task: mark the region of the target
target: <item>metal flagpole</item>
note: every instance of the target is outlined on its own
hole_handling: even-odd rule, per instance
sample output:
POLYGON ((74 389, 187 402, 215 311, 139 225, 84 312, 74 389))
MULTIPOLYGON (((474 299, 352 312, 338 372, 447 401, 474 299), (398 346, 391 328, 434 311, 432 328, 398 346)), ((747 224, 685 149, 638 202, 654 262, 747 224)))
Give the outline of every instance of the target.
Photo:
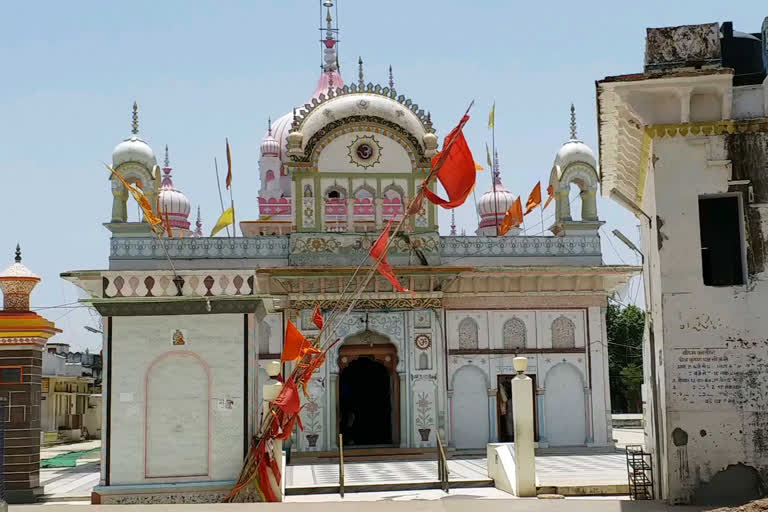
MULTIPOLYGON (((224 211, 223 198, 222 193, 220 187, 220 179, 218 169, 217 160, 214 156, 215 172, 216 172, 217 184, 218 191, 222 213, 223 215, 224 211)), ((227 232, 227 236, 230 237, 229 229, 227 224, 226 228, 227 232)))
POLYGON ((543 234, 545 230, 543 214, 543 205, 544 204, 540 203, 540 207, 541 225, 541 234, 543 234))
POLYGON ((494 194, 494 222, 496 229, 496 236, 499 236, 498 207, 498 203, 496 187, 498 161, 495 146, 495 100, 492 109, 493 114, 492 133, 493 168, 492 171, 492 186, 494 194))

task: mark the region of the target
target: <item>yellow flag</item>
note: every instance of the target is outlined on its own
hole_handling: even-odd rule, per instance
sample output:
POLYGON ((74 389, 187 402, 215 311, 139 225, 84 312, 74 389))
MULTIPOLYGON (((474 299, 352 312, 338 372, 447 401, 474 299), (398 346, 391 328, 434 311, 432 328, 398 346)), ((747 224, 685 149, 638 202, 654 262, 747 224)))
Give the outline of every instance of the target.
POLYGON ((234 219, 234 210, 232 206, 222 213, 218 220, 213 228, 210 236, 213 237, 216 233, 220 231, 229 225, 233 223, 234 219))
POLYGON ((495 123, 495 101, 489 114, 488 128, 490 129, 494 127, 495 123))
POLYGON ((477 171, 481 171, 485 169, 479 164, 479 163, 475 162, 475 170, 477 171))
POLYGON ((493 165, 490 152, 488 146, 486 142, 485 148, 486 146, 487 164, 490 169, 493 169, 493 165))

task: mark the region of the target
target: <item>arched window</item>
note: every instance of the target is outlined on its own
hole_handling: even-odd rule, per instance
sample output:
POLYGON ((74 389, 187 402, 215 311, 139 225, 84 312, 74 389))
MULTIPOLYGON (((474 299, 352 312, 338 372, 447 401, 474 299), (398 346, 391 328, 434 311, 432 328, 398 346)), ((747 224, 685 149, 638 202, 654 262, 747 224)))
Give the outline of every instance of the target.
POLYGON ((467 317, 462 320, 459 325, 459 349, 478 349, 478 333, 479 331, 477 323, 471 318, 467 317))
POLYGON ((525 324, 522 320, 516 317, 512 317, 503 324, 502 335, 503 348, 509 350, 520 350, 524 349, 526 345, 527 331, 525 324))
POLYGON ((563 315, 554 320, 551 327, 552 331, 552 348, 571 348, 575 347, 575 325, 573 321, 563 315))
POLYGON ((421 370, 428 370, 429 368, 428 355, 425 353, 421 353, 419 356, 419 360, 418 369, 421 370))

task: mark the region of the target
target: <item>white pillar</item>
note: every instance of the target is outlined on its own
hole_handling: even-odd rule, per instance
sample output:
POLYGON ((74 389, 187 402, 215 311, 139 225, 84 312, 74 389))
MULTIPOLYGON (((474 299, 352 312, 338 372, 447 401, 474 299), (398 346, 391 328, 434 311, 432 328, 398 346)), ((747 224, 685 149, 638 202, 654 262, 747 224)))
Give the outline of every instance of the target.
MULTIPOLYGON (((262 393, 263 400, 262 409, 267 415, 269 413, 272 401, 276 399, 282 389, 282 384, 278 381, 273 379, 281 372, 281 365, 280 361, 270 361, 266 366, 267 374, 274 380, 263 386, 262 393)), ((281 440, 272 440, 272 456, 277 463, 278 468, 283 468, 283 452, 281 440)), ((278 502, 283 502, 283 494, 284 484, 277 487, 276 493, 278 502)), ((284 480, 284 475, 282 475, 281 482, 284 480)))
POLYGON ((591 376, 591 398, 587 412, 591 416, 592 432, 592 442, 598 446, 606 446, 612 444, 610 428, 611 418, 611 410, 608 367, 608 355, 605 347, 604 328, 604 310, 600 307, 589 307, 587 313, 587 319, 589 327, 589 338, 588 342, 590 367, 588 372, 591 376))
POLYGON ((532 378, 526 377, 527 357, 515 357, 513 363, 517 374, 511 381, 514 430, 515 475, 517 495, 523 497, 536 496, 535 467, 534 435, 533 396, 532 378))
POLYGON ((383 200, 380 196, 374 199, 375 211, 375 224, 377 231, 381 230, 383 226, 383 200))

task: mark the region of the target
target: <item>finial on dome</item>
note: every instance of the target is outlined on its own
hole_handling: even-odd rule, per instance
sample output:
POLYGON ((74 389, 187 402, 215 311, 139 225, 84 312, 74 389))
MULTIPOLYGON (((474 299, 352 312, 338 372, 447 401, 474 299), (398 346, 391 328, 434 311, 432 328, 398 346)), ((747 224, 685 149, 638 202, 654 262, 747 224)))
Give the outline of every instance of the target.
POLYGON ((335 46, 337 42, 338 25, 334 28, 333 23, 333 19, 331 15, 331 7, 333 7, 333 2, 329 0, 323 0, 321 8, 321 13, 324 6, 327 10, 326 17, 326 28, 320 27, 321 33, 324 29, 326 32, 326 36, 321 42, 323 46, 323 63, 322 67, 323 71, 329 73, 338 70, 338 58, 336 52, 335 46))
MULTIPOLYGON (((268 117, 268 135, 271 136, 272 136, 271 121, 271 117, 272 116, 268 117)), ((199 210, 199 207, 198 208, 199 210)))
POLYGON ((165 153, 164 162, 165 168, 170 168, 169 157, 169 151, 167 143, 165 146, 165 153))
POLYGON ((456 236, 457 234, 456 230, 455 217, 455 209, 451 209, 451 225, 450 236, 456 236))
POLYGON ((363 61, 361 57, 359 57, 358 63, 359 67, 358 80, 359 87, 363 87, 364 85, 364 76, 363 65, 363 61))
POLYGON ((132 134, 136 135, 137 134, 139 133, 139 125, 138 110, 138 106, 136 101, 135 100, 133 104, 132 119, 132 134))
POLYGON ((194 232, 195 236, 201 237, 203 236, 202 229, 202 223, 201 216, 200 207, 198 204, 197 211, 196 228, 194 232))
POLYGON ((493 170, 493 185, 501 184, 500 173, 498 153, 498 149, 494 151, 493 170))
POLYGON ((571 103, 570 110, 570 140, 577 140, 577 129, 575 112, 575 108, 573 103, 571 103))
POLYGON ((20 263, 22 259, 21 254, 20 244, 17 243, 17 244, 15 252, 15 261, 16 263, 20 263))
POLYGON ((388 75, 389 81, 389 85, 390 89, 394 89, 394 82, 392 66, 390 64, 389 66, 389 77, 388 75))

